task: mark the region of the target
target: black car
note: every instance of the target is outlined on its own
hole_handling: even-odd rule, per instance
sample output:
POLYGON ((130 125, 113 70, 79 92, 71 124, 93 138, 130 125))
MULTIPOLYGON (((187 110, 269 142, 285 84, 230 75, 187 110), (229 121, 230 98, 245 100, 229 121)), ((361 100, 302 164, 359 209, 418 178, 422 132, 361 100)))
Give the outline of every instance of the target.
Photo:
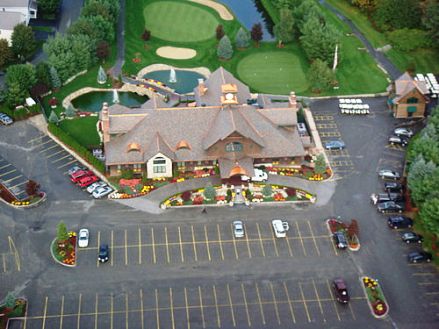
POLYGON ((390 216, 388 219, 388 226, 395 229, 402 228, 411 228, 413 225, 413 221, 411 218, 404 216, 400 216, 390 216))
POLYGON ((98 260, 103 263, 108 261, 109 259, 109 248, 107 244, 102 244, 99 249, 98 260))
POLYGON ((413 243, 422 243, 423 239, 423 236, 413 232, 405 232, 401 234, 402 241, 408 244, 413 243))
POLYGON ((429 253, 424 251, 416 251, 408 254, 408 260, 410 263, 427 262, 431 262, 432 258, 432 254, 429 253))
POLYGON ((379 203, 377 205, 377 211, 383 213, 402 213, 404 210, 404 204, 395 202, 396 201, 387 201, 389 202, 385 202, 379 203))
POLYGON ((399 202, 404 201, 404 198, 402 194, 393 192, 388 192, 386 193, 372 194, 371 197, 371 202, 374 204, 391 201, 399 202))
POLYGON ((338 249, 346 249, 348 245, 347 246, 347 241, 345 235, 341 232, 338 231, 333 234, 333 238, 335 242, 338 249))
POLYGON ((388 140, 389 144, 394 145, 400 145, 405 147, 408 144, 409 140, 407 137, 401 136, 390 136, 388 140))
POLYGON ((337 301, 343 304, 347 304, 348 303, 350 299, 346 284, 344 280, 340 278, 337 278, 333 280, 332 286, 335 293, 335 298, 336 296, 337 301))
POLYGON ((398 182, 385 182, 384 185, 384 189, 386 192, 393 193, 401 193, 403 188, 402 184, 398 182))

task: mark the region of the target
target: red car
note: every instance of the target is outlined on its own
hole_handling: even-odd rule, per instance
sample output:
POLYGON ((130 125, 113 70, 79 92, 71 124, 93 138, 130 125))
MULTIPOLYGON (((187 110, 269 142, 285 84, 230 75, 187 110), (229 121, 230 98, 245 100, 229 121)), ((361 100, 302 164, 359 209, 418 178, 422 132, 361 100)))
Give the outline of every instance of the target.
POLYGON ((77 182, 77 184, 81 187, 86 187, 92 184, 93 183, 97 182, 99 179, 99 178, 93 175, 89 176, 87 176, 79 178, 77 182))
POLYGON ((77 183, 79 179, 83 177, 88 176, 94 175, 92 171, 88 170, 79 170, 75 172, 71 175, 71 180, 73 183, 77 183))
POLYGON ((348 303, 350 299, 345 281, 341 278, 337 278, 333 280, 332 285, 337 301, 343 304, 347 304, 348 303))

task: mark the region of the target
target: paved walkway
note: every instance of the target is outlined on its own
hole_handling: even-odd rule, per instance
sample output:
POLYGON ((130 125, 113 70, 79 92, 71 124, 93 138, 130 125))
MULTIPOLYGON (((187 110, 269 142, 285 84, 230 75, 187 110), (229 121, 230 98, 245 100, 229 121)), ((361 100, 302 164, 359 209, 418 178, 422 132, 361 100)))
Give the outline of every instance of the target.
MULTIPOLYGON (((164 212, 160 207, 160 203, 171 196, 186 191, 205 187, 207 184, 218 185, 222 183, 219 177, 206 177, 187 180, 179 183, 171 183, 151 192, 146 196, 130 199, 124 199, 112 200, 135 209, 146 212, 156 214, 164 212)), ((324 181, 316 182, 294 177, 274 175, 269 175, 268 183, 274 185, 280 185, 302 189, 313 194, 317 195, 317 201, 314 206, 322 206, 328 203, 335 191, 336 183, 335 181, 324 181)))
POLYGON ((364 45, 375 60, 380 66, 386 70, 390 78, 394 80, 399 77, 403 73, 399 69, 394 66, 392 62, 381 52, 377 51, 366 38, 358 29, 353 22, 342 14, 335 8, 329 4, 324 1, 326 0, 320 0, 320 3, 336 14, 338 18, 345 22, 351 29, 354 35, 356 35, 359 39, 364 45))

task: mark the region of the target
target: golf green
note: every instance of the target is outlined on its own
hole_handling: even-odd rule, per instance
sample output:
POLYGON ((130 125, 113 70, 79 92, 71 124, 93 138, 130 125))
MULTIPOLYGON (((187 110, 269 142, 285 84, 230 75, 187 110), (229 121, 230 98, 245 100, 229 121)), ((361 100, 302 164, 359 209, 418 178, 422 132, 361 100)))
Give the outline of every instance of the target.
POLYGON ((303 93, 309 88, 304 69, 304 64, 301 58, 290 52, 281 50, 274 51, 255 53, 243 58, 237 65, 237 71, 239 78, 253 89, 260 92, 279 94, 289 94, 289 92, 294 91, 297 93, 303 93))
POLYGON ((206 40, 214 37, 216 28, 219 23, 215 16, 208 11, 189 3, 184 3, 172 1, 161 1, 159 2, 154 2, 146 6, 143 11, 146 28, 150 30, 153 37, 169 41, 178 42, 197 42, 206 40))

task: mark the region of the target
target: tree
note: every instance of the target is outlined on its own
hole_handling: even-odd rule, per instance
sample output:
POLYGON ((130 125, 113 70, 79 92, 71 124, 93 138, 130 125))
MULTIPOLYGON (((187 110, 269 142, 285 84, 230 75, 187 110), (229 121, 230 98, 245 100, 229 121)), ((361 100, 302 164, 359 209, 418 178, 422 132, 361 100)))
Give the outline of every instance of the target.
POLYGON ((108 58, 110 52, 110 48, 108 42, 101 40, 103 41, 98 42, 96 49, 96 55, 99 60, 103 61, 108 58))
POLYGON ((48 64, 44 62, 40 62, 35 66, 37 82, 42 84, 46 86, 48 89, 52 87, 52 82, 50 72, 50 68, 48 64))
POLYGON ((19 61, 23 62, 29 59, 33 56, 37 46, 36 43, 34 34, 31 27, 24 24, 19 24, 15 26, 11 37, 12 51, 19 61))
POLYGON ((423 20, 423 25, 425 26, 429 33, 432 39, 433 43, 436 47, 439 47, 439 2, 434 0, 430 0, 427 4, 424 17, 423 20))
POLYGON ((229 60, 233 55, 233 48, 231 43, 230 40, 226 34, 220 41, 218 45, 217 52, 218 57, 221 59, 229 60))
POLYGON ((76 35, 81 34, 86 35, 90 38, 95 47, 99 41, 104 40, 111 43, 115 37, 115 30, 113 24, 101 16, 90 16, 88 17, 81 17, 74 23, 70 26, 68 30, 68 34, 72 35, 76 35))
POLYGON ((33 196, 37 194, 40 187, 40 185, 36 182, 32 180, 30 180, 26 183, 25 190, 28 196, 33 196))
POLYGON ((308 72, 308 80, 312 87, 313 91, 318 93, 324 90, 328 90, 335 81, 335 76, 334 72, 330 69, 326 63, 319 59, 315 59, 317 60, 313 61, 308 72))
POLYGON ((409 188, 411 192, 411 196, 417 205, 419 205, 425 201, 429 196, 429 189, 426 181, 430 180, 433 174, 437 168, 433 162, 426 162, 422 154, 419 154, 415 160, 410 166, 407 183, 409 188))
POLYGON ((278 41, 278 46, 281 47, 283 43, 291 42, 294 38, 294 20, 291 9, 286 8, 282 8, 280 11, 280 19, 279 23, 275 25, 274 29, 274 33, 278 41))
POLYGON ((381 30, 385 31, 404 28, 415 28, 420 27, 421 21, 421 9, 418 0, 379 0, 377 3, 374 15, 374 20, 376 24, 381 30))
POLYGON ((204 190, 204 195, 206 199, 211 200, 215 199, 216 195, 216 189, 211 185, 207 185, 204 190))
POLYGON ((56 13, 56 12, 59 7, 60 1, 62 0, 38 0, 37 5, 38 5, 38 9, 42 11, 43 13, 48 14, 52 14, 56 13))
POLYGON ((108 2, 104 1, 94 0, 90 0, 85 4, 81 11, 81 16, 84 17, 102 16, 103 17, 108 21, 112 22, 112 24, 115 24, 117 20, 117 17, 112 13, 110 4, 108 2))
POLYGON ((72 118, 76 116, 76 110, 71 103, 70 103, 65 111, 65 115, 69 118, 72 118))
POLYGON ((326 163, 324 155, 320 153, 321 154, 318 154, 315 161, 315 165, 314 172, 317 174, 322 175, 326 170, 326 163))
POLYGON ((435 197, 433 198, 428 198, 422 206, 419 213, 419 216, 427 229, 429 231, 439 237, 439 197, 435 197))
POLYGON ((142 38, 145 42, 150 40, 151 34, 151 32, 147 29, 145 28, 143 33, 142 34, 141 38, 142 36, 142 38))
POLYGON ((65 223, 62 221, 60 221, 57 226, 57 238, 58 242, 62 242, 68 240, 68 232, 65 223))
POLYGON ((4 301, 4 305, 6 308, 13 309, 15 305, 16 297, 14 293, 12 292, 8 292, 6 296, 4 301))
POLYGON ((61 82, 56 69, 55 67, 51 66, 50 69, 50 75, 52 86, 55 89, 59 89, 61 86, 61 82))
POLYGON ((101 67, 103 66, 100 66, 98 71, 97 82, 100 84, 105 84, 107 80, 107 76, 103 68, 101 67))
POLYGON ((35 68, 32 64, 19 64, 15 65, 12 65, 8 68, 6 73, 5 80, 7 88, 7 99, 9 104, 13 106, 22 104, 27 96, 28 97, 30 88, 37 83, 36 77, 36 73, 35 68))
POLYGON ((347 232, 348 236, 352 237, 352 236, 356 235, 357 237, 359 234, 359 226, 357 220, 353 219, 352 219, 350 224, 349 224, 347 228, 347 232))
POLYGON ((321 13, 320 9, 316 2, 312 0, 304 0, 300 5, 295 8, 293 12, 294 22, 297 30, 303 34, 303 27, 308 20, 312 17, 316 18, 320 22, 324 22, 325 20, 321 13))
POLYGON ((236 35, 235 41, 237 49, 238 48, 246 48, 249 46, 250 42, 250 36, 248 32, 241 27, 238 31, 236 35))
POLYGON ((0 69, 3 69, 11 60, 13 56, 13 53, 10 47, 9 46, 8 41, 5 39, 0 39, 0 69))
POLYGON ((271 197, 273 193, 272 185, 268 184, 264 186, 262 190, 262 194, 266 197, 271 197))
POLYGON ((49 116, 48 121, 51 123, 57 124, 59 123, 59 119, 54 110, 52 110, 49 116))
POLYGON ((221 40, 224 36, 225 34, 224 30, 223 25, 221 25, 221 24, 217 26, 216 31, 216 38, 217 40, 221 40))
POLYGON ((251 34, 251 39, 255 42, 257 47, 259 46, 259 42, 263 39, 263 34, 262 25, 259 23, 252 25, 251 34))
POLYGON ((351 0, 351 3, 356 6, 361 10, 367 13, 370 13, 374 11, 376 6, 377 0, 351 0))

